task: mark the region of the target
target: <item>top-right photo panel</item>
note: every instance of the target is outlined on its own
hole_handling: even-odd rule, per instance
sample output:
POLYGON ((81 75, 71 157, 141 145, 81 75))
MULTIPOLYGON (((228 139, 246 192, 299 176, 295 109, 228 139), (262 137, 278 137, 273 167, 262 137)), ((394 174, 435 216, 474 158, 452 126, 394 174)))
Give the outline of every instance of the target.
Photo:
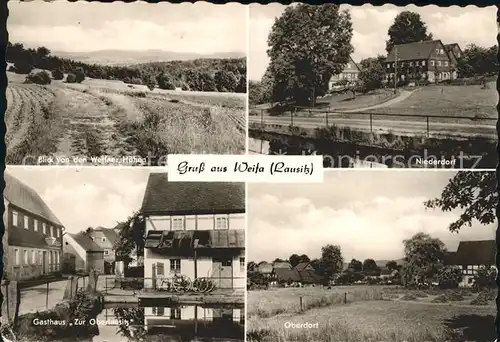
POLYGON ((277 4, 263 5, 251 4, 250 9, 250 44, 248 62, 249 94, 249 153, 272 155, 324 155, 324 167, 339 168, 418 168, 495 169, 497 162, 496 144, 497 140, 496 126, 498 96, 496 85, 498 73, 496 8, 417 6, 398 7, 393 5, 375 6, 326 5, 316 6, 301 4, 283 5, 277 4))

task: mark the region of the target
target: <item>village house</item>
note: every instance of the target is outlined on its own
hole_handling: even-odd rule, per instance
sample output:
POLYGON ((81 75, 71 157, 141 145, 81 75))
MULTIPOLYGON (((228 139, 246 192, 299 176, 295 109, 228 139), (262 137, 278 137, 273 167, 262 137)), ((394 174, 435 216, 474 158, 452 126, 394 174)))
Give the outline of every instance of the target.
POLYGON ((456 252, 449 252, 445 259, 445 264, 456 266, 462 270, 463 278, 459 285, 461 287, 470 287, 474 285, 474 277, 479 269, 484 267, 489 268, 496 268, 496 245, 495 240, 481 240, 479 241, 462 241, 460 242, 456 252))
POLYGON ((88 273, 92 270, 95 270, 102 274, 105 272, 104 261, 104 250, 100 247, 85 233, 76 233, 78 234, 65 233, 63 237, 63 271, 70 274, 78 272, 88 273))
POLYGON ((145 288, 155 288, 159 279, 176 275, 181 275, 192 279, 210 277, 217 288, 232 289, 245 289, 246 266, 245 259, 245 188, 244 183, 200 182, 168 182, 167 173, 152 173, 149 177, 142 205, 141 212, 146 222, 146 239, 144 255, 144 266, 145 288))
POLYGON ((431 40, 393 46, 385 61, 386 78, 389 82, 394 80, 395 76, 397 75, 398 80, 409 81, 427 80, 432 83, 446 80, 455 79, 457 76, 455 68, 456 66, 456 56, 460 56, 461 52, 460 47, 456 44, 448 44, 448 48, 439 40, 431 40))
POLYGON ((25 184, 5 171, 4 178, 6 184, 4 192, 4 203, 5 209, 3 217, 5 230, 3 239, 4 247, 4 277, 14 280, 26 280, 42 276, 47 276, 61 272, 62 237, 64 230, 63 225, 35 190, 25 184))
POLYGON ((361 70, 357 63, 350 57, 349 61, 345 66, 341 73, 332 76, 329 81, 329 90, 332 90, 335 85, 339 82, 343 80, 350 82, 355 82, 358 80, 359 74, 361 70))
POLYGON ((116 260, 115 255, 114 247, 119 238, 118 233, 113 229, 101 227, 95 228, 89 228, 87 232, 88 236, 103 250, 104 256, 104 260, 107 265, 108 271, 111 271, 112 266, 116 260))

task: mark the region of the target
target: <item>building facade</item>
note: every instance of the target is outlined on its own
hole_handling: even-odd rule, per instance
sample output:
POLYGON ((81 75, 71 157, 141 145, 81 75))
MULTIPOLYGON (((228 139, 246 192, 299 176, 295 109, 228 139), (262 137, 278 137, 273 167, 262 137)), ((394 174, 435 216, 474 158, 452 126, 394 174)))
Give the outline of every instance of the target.
POLYGON ((456 78, 456 60, 453 53, 449 54, 451 50, 455 51, 458 44, 450 44, 456 47, 447 47, 439 40, 433 40, 431 41, 425 41, 406 44, 396 45, 392 48, 385 61, 386 79, 389 82, 393 82, 396 77, 398 81, 415 81, 426 80, 432 83, 456 78))
POLYGON ((114 248, 115 244, 119 238, 118 233, 113 229, 101 227, 93 228, 88 230, 88 234, 94 242, 96 244, 103 250, 104 256, 104 260, 109 263, 113 263, 115 260, 115 255, 114 248))
POLYGON ((345 66, 341 73, 332 76, 329 81, 329 90, 331 90, 337 83, 341 81, 355 82, 359 79, 359 74, 361 70, 357 63, 351 58, 350 58, 348 63, 345 66))
POLYGON ((3 216, 5 229, 4 244, 4 277, 15 280, 27 280, 38 277, 61 273, 62 239, 64 229, 63 225, 46 204, 36 191, 6 172, 4 176, 6 186, 4 192, 4 199, 5 211, 3 216))
POLYGON ((103 274, 105 270, 104 263, 104 250, 100 247, 86 234, 81 233, 75 234, 66 233, 63 237, 63 270, 67 273, 74 273, 81 272, 88 273, 93 269, 103 274))
POLYGON ((244 232, 245 224, 245 196, 243 183, 226 183, 168 182, 167 174, 153 173, 149 178, 142 206, 141 213, 145 217, 147 238, 144 253, 144 266, 145 288, 157 288, 163 286, 161 279, 181 275, 193 280, 199 278, 211 278, 216 288, 231 289, 244 289, 246 272, 244 232))
POLYGON ((479 269, 483 268, 496 269, 496 245, 495 240, 481 240, 479 241, 462 241, 460 242, 456 252, 452 252, 448 254, 445 260, 446 264, 455 266, 461 269, 463 277, 461 282, 459 284, 460 287, 472 287, 474 284, 474 277, 477 273, 479 269))

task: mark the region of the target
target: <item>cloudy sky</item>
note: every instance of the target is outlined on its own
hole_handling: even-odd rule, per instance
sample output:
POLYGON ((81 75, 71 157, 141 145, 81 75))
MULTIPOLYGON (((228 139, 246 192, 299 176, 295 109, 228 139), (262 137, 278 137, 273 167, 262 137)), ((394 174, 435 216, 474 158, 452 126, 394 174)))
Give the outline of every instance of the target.
MULTIPOLYGON (((391 5, 378 6, 366 5, 354 7, 342 4, 341 8, 350 10, 353 24, 353 33, 352 44, 355 50, 352 57, 355 61, 385 53, 385 42, 388 38, 387 32, 397 14, 405 9, 419 13, 426 24, 429 32, 433 33, 434 37, 442 40, 444 44, 456 42, 463 48, 468 44, 473 43, 488 47, 496 44, 496 36, 497 32, 495 7, 482 8, 471 6, 461 8, 457 6, 449 7, 427 6, 423 7, 409 6, 404 8, 391 5)), ((284 5, 275 3, 268 5, 252 4, 250 8, 250 35, 249 66, 249 79, 258 80, 262 77, 269 62, 266 52, 268 48, 267 38, 275 18, 280 16, 284 9, 284 5)))
POLYGON ((111 228, 115 226, 117 222, 123 221, 141 206, 150 170, 143 168, 116 168, 112 167, 100 168, 72 168, 32 167, 7 167, 7 172, 35 190, 42 198, 64 225, 67 232, 74 233, 81 231, 89 227, 101 226, 111 228))
POLYGON ((10 42, 20 42, 32 47, 45 46, 53 51, 82 52, 104 50, 161 50, 184 53, 193 52, 203 54, 234 52, 246 52, 246 39, 247 9, 242 5, 234 3, 225 5, 214 5, 204 2, 176 4, 163 3, 153 4, 138 2, 128 3, 116 2, 112 3, 55 1, 51 3, 40 1, 27 2, 9 1, 8 29, 10 42))
POLYGON ((444 213, 439 210, 425 210, 423 203, 426 199, 437 198, 455 172, 445 171, 427 171, 423 172, 403 171, 384 172, 374 171, 334 171, 325 173, 325 182, 321 184, 249 184, 248 189, 248 213, 247 250, 249 261, 271 261, 277 258, 287 259, 291 254, 306 254, 311 258, 320 257, 320 250, 323 245, 330 244, 340 245, 345 260, 373 258, 377 260, 390 260, 404 257, 402 241, 419 232, 424 232, 442 240, 449 250, 455 251, 460 240, 494 239, 495 225, 484 226, 478 223, 462 228, 459 234, 447 231, 447 226, 458 218, 459 212, 444 213))

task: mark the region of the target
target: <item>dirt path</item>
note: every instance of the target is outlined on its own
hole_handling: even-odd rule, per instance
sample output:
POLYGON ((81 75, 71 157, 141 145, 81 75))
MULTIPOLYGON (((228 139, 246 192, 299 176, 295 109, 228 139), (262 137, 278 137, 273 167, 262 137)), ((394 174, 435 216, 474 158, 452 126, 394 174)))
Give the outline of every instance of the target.
POLYGON ((393 105, 401 102, 405 100, 411 96, 415 91, 419 91, 416 89, 411 91, 405 90, 401 90, 399 96, 396 97, 385 102, 375 105, 362 108, 347 110, 341 112, 345 113, 361 112, 365 111, 381 108, 393 105))

